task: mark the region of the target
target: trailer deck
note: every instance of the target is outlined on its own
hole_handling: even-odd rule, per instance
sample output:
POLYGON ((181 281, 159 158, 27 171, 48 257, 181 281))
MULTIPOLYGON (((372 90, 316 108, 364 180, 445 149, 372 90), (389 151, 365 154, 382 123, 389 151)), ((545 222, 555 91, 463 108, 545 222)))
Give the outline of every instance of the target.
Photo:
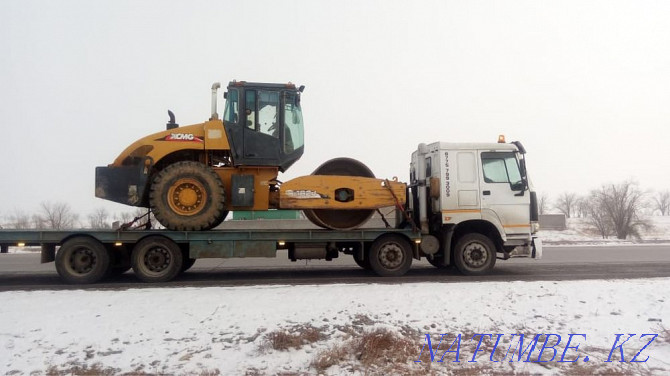
POLYGON ((3 253, 7 252, 9 247, 41 246, 41 263, 56 262, 56 268, 63 279, 71 283, 94 283, 115 271, 126 271, 132 267, 136 275, 146 282, 156 282, 168 280, 188 269, 197 258, 276 257, 278 249, 287 249, 290 260, 307 259, 322 259, 329 260, 339 257, 340 253, 351 255, 360 266, 381 275, 395 276, 404 274, 410 267, 412 259, 420 259, 421 234, 408 229, 380 228, 367 228, 343 231, 318 229, 227 229, 204 231, 135 230, 0 230, 0 244, 3 253))

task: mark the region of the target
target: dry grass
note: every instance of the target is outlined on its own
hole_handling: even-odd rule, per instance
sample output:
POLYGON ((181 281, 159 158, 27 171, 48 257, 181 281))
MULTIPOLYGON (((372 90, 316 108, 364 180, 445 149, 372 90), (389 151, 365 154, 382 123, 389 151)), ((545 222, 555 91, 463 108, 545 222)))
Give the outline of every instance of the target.
POLYGON ((311 364, 313 368, 320 372, 324 371, 330 367, 344 362, 351 357, 351 350, 348 346, 342 345, 336 345, 328 349, 324 350, 318 352, 315 357, 311 364))
MULTIPOLYGON (((96 363, 91 365, 87 365, 69 364, 63 367, 50 366, 45 373, 48 376, 109 376, 113 375, 126 376, 168 376, 173 374, 171 373, 157 372, 149 372, 138 369, 138 370, 131 372, 119 373, 119 368, 106 367, 100 363, 96 363)), ((200 370, 202 371, 182 373, 186 376, 218 376, 221 374, 219 370, 200 370)))
POLYGON ((60 369, 56 366, 52 366, 47 369, 46 374, 48 376, 63 376, 67 375, 78 376, 100 376, 115 375, 120 370, 113 368, 109 367, 105 367, 100 363, 96 363, 90 366, 85 364, 81 365, 69 365, 64 368, 60 369))
POLYGON ((355 348, 357 358, 362 364, 367 366, 373 364, 406 363, 417 355, 417 349, 416 342, 404 337, 402 337, 386 329, 379 328, 369 332, 365 333, 358 339, 355 348))
POLYGON ((291 348, 298 349, 305 346, 327 338, 322 328, 317 328, 309 324, 302 324, 288 328, 276 330, 265 335, 264 340, 260 347, 260 350, 264 350, 271 349, 281 351, 285 351, 291 348))
MULTIPOLYGON (((409 336, 382 328, 372 330, 352 335, 349 339, 317 353, 311 364, 316 371, 322 373, 332 366, 339 365, 354 370, 362 371, 367 375, 386 375, 391 374, 414 375, 431 375, 430 364, 420 364, 412 362, 420 349, 419 343, 415 340, 416 336, 409 336)), ((356 330, 344 330, 345 333, 351 333, 356 330)))

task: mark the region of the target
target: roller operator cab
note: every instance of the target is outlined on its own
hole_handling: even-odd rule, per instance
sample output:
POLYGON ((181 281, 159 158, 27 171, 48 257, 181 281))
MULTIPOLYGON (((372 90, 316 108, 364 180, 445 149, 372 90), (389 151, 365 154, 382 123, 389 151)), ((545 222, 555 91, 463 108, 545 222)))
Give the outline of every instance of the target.
POLYGON ((410 168, 409 204, 413 220, 423 235, 422 250, 436 267, 456 264, 459 270, 467 274, 482 274, 493 268, 496 258, 506 259, 514 256, 541 258, 541 241, 534 236, 539 229, 537 199, 526 170, 525 150, 520 142, 506 143, 502 135, 497 143, 444 143, 420 144, 417 151, 413 152, 410 168))
POLYGON ((232 81, 225 92, 226 104, 221 120, 217 112, 217 91, 220 86, 217 82, 212 87, 212 111, 210 119, 203 123, 179 127, 171 111, 166 130, 140 139, 129 146, 108 166, 96 168, 96 197, 134 206, 151 208, 159 222, 171 230, 205 230, 215 227, 223 221, 229 210, 268 210, 271 206, 271 192, 276 191, 278 173, 285 171, 302 156, 304 148, 303 126, 300 98, 304 85, 298 88, 292 84, 270 84, 232 81))

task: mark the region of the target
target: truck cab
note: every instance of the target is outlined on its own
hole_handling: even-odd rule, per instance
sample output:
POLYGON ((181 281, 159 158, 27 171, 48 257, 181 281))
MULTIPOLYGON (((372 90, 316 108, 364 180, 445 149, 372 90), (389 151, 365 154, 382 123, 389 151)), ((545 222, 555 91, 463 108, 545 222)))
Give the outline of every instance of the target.
POLYGON ((466 274, 482 274, 491 269, 498 257, 505 259, 512 257, 541 257, 541 244, 535 235, 539 228, 536 194, 529 180, 525 160, 525 150, 521 142, 505 143, 502 135, 498 143, 451 143, 439 142, 420 145, 412 155, 410 168, 409 205, 414 223, 426 239, 433 239, 422 244, 423 252, 435 266, 455 265, 466 274))

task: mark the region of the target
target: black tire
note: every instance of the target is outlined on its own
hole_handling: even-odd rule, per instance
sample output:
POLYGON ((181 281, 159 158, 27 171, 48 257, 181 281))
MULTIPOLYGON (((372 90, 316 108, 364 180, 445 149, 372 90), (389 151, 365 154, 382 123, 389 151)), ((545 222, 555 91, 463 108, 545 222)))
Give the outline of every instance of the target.
POLYGON ((121 275, 131 269, 130 252, 125 244, 120 247, 110 244, 106 244, 107 251, 109 252, 111 259, 111 267, 110 265, 108 276, 113 277, 121 275))
POLYGON ((206 166, 200 163, 191 161, 182 161, 170 165, 158 173, 153 180, 150 190, 149 201, 155 217, 162 225, 171 230, 188 231, 208 230, 217 226, 223 221, 228 213, 224 208, 225 196, 223 184, 219 176, 206 166))
POLYGON ((183 259, 183 262, 181 270, 182 273, 187 271, 188 270, 193 266, 196 261, 196 259, 187 257, 183 259))
POLYGON ((365 257, 364 259, 359 258, 355 252, 353 255, 353 258, 356 264, 360 267, 366 270, 371 270, 371 266, 369 260, 370 260, 369 257, 365 257))
POLYGON ((408 240, 400 235, 392 234, 379 236, 372 244, 368 252, 368 258, 371 270, 380 276, 389 277, 395 277, 404 275, 410 269, 412 261, 412 255, 411 246, 408 240))
POLYGON ((441 265, 442 259, 435 256, 431 258, 429 257, 426 258, 431 265, 439 269, 447 269, 451 267, 451 265, 441 265))
POLYGON ((114 277, 119 276, 123 274, 131 269, 131 265, 129 263, 128 265, 118 266, 112 267, 109 273, 109 277, 114 277))
POLYGON ((109 253, 104 245, 95 239, 87 237, 76 237, 67 241, 61 246, 56 255, 55 262, 57 271, 60 276, 65 282, 73 284, 88 284, 95 283, 106 277, 110 269, 110 262, 111 258, 109 253))
POLYGON ((170 281, 182 271, 183 261, 182 251, 178 245, 169 239, 156 236, 142 239, 134 248, 131 257, 132 268, 136 276, 141 280, 145 282, 163 282, 170 281))
POLYGON ((461 273, 467 275, 482 275, 488 273, 494 267, 496 260, 496 251, 495 246, 491 239, 484 235, 477 233, 470 233, 462 236, 456 244, 454 252, 454 264, 461 273))

